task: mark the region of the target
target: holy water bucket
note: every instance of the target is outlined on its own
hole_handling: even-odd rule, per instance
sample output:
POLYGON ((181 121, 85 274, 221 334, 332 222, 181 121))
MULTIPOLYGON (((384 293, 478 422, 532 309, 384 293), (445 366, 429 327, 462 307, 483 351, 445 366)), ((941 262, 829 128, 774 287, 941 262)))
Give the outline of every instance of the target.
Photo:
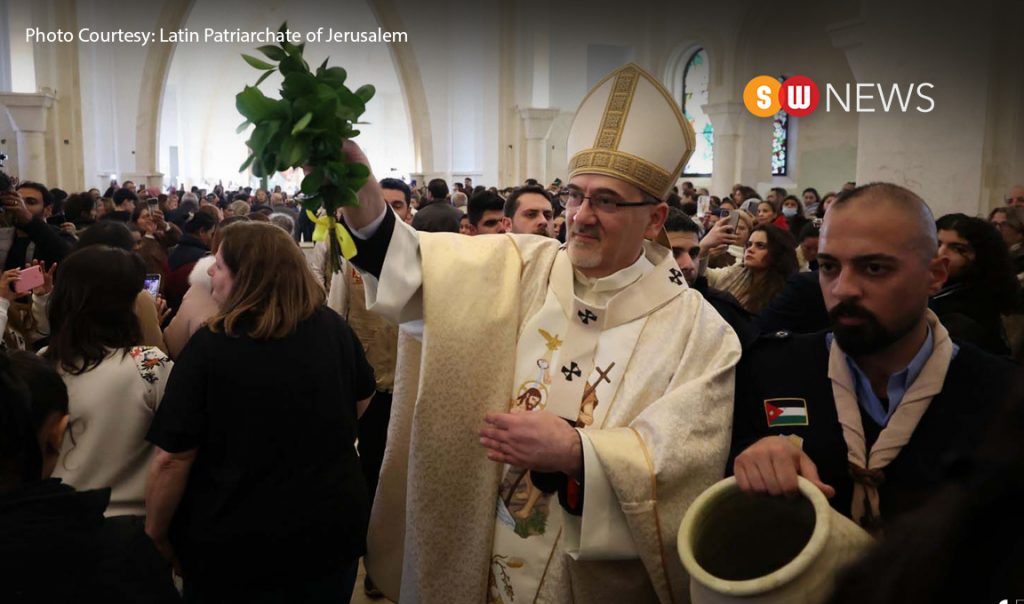
POLYGON ((715 484, 699 496, 689 508, 680 526, 677 545, 682 562, 691 577, 691 597, 694 604, 742 603, 747 604, 817 604, 827 599, 842 568, 859 557, 874 542, 869 534, 849 519, 834 511, 820 490, 804 478, 799 478, 799 496, 793 498, 742 493, 734 478, 730 477, 715 484))

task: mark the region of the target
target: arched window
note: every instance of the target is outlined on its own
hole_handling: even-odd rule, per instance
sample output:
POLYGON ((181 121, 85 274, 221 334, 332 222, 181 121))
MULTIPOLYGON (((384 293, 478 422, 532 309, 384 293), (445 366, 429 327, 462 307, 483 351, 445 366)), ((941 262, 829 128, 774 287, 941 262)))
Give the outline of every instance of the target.
MULTIPOLYGON (((790 117, 784 110, 780 110, 773 118, 772 143, 771 170, 772 176, 788 176, 789 129, 790 123, 790 117)), ((780 82, 785 80, 785 75, 778 78, 780 82)))
POLYGON ((693 127, 696 135, 696 147, 682 173, 687 176, 708 176, 712 173, 713 161, 713 128, 710 121, 701 108, 708 103, 709 69, 706 50, 699 47, 690 57, 685 66, 683 78, 683 113, 693 127))

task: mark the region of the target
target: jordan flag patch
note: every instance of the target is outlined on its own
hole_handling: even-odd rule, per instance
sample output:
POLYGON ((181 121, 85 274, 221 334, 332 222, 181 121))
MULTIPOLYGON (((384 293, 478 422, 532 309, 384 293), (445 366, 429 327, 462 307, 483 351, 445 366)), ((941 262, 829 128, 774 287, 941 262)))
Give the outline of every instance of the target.
POLYGON ((788 426, 808 426, 808 421, 806 400, 797 398, 765 399, 764 406, 768 428, 788 426))

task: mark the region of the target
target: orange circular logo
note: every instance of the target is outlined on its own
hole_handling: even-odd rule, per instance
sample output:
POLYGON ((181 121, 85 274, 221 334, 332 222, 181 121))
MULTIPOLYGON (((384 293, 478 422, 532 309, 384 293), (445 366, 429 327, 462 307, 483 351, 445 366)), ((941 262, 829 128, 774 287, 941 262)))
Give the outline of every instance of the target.
POLYGON ((758 117, 769 117, 777 113, 782 108, 779 99, 780 82, 772 76, 762 75, 751 79, 746 85, 743 92, 743 100, 746 107, 752 114, 758 117))

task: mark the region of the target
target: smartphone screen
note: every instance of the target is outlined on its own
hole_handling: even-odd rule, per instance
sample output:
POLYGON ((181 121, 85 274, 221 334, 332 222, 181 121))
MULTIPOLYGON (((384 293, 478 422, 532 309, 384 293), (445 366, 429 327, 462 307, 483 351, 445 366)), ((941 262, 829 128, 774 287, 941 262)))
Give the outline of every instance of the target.
POLYGON ((733 227, 734 231, 738 224, 740 217, 739 212, 743 210, 735 210, 729 213, 727 225, 733 227))
POLYGON ((161 274, 147 274, 144 283, 144 289, 148 292, 155 298, 160 293, 161 278, 161 274))

